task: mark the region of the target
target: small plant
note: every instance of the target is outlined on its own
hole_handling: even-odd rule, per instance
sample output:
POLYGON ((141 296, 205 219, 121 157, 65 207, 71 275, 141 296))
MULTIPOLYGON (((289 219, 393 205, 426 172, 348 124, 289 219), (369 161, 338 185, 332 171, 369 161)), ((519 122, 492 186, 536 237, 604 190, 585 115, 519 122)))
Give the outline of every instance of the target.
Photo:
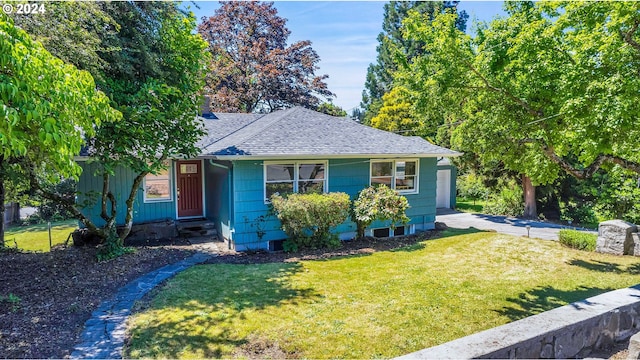
POLYGON ((410 207, 407 198, 400 195, 394 190, 384 185, 378 186, 371 186, 362 190, 353 204, 351 211, 352 220, 357 223, 357 229, 358 237, 363 237, 365 230, 373 221, 378 220, 384 221, 387 220, 391 222, 390 228, 394 229, 397 223, 401 223, 405 224, 410 221, 406 214, 406 210, 410 207))
POLYGON ((268 217, 264 215, 260 215, 250 222, 249 218, 245 216, 244 218, 246 223, 250 223, 250 227, 256 231, 256 234, 259 240, 261 241, 266 234, 267 232, 265 228, 267 218, 268 217))
POLYGON ((338 192, 325 194, 292 194, 285 197, 276 194, 271 197, 271 203, 276 216, 280 220, 282 229, 289 237, 283 244, 284 251, 296 251, 302 248, 311 248, 334 247, 339 246, 339 238, 330 232, 331 228, 337 226, 346 220, 349 213, 350 199, 347 194, 338 192))
POLYGON ((594 251, 596 247, 597 236, 596 234, 579 231, 575 230, 567 229, 562 229, 559 233, 559 242, 564 245, 568 247, 573 248, 580 250, 590 251, 594 251))
POLYGON ((22 299, 14 294, 9 292, 8 296, 4 297, 0 296, 0 302, 2 302, 6 303, 10 305, 13 312, 17 311, 19 309, 22 299))
POLYGON ((135 252, 133 248, 124 246, 118 241, 117 234, 112 234, 110 239, 107 240, 100 248, 96 256, 99 262, 111 260, 119 257, 123 255, 135 252))

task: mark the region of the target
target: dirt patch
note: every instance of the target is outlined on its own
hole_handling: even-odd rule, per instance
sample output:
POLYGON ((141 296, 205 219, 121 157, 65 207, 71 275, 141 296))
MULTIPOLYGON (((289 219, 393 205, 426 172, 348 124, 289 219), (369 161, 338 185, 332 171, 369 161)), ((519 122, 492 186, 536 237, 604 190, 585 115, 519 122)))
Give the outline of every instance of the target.
POLYGON ((61 358, 68 357, 74 345, 78 342, 84 323, 101 302, 110 298, 122 286, 142 275, 165 265, 177 262, 193 254, 193 250, 188 247, 150 247, 138 248, 136 252, 110 261, 100 263, 96 261, 96 249, 91 247, 77 248, 79 247, 60 248, 48 253, 14 253, 0 252, 0 358, 61 358))

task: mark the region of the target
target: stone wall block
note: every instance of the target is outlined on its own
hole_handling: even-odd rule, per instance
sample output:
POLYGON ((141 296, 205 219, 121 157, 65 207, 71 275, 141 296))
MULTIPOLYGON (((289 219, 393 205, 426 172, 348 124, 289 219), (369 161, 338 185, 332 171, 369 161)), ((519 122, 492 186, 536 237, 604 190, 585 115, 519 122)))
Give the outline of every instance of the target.
POLYGON ((640 256, 640 234, 636 232, 637 233, 632 233, 633 248, 633 252, 632 255, 636 256, 640 256))
POLYGON ((580 328, 576 327, 577 328, 568 329, 563 333, 557 335, 555 342, 555 358, 563 358, 563 359, 575 357, 585 346, 585 341, 584 332, 580 328))
POLYGON ((637 226, 622 220, 609 220, 611 221, 600 222, 598 229, 598 236, 596 246, 596 251, 598 252, 618 255, 633 254, 634 250, 634 245, 632 237, 632 234, 637 232, 637 226))
POLYGON ((544 359, 551 359, 553 358, 555 353, 553 345, 549 343, 546 343, 542 348, 539 358, 544 359))
POLYGON ((640 333, 634 335, 630 338, 628 350, 627 359, 640 359, 640 333))

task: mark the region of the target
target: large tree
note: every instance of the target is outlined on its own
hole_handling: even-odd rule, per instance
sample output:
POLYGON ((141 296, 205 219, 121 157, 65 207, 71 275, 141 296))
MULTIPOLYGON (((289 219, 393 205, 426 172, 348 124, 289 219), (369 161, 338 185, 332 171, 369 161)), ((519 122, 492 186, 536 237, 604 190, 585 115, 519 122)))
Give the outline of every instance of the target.
MULTIPOLYGON (((100 15, 104 25, 101 31, 95 31, 92 21, 77 13, 72 17, 52 18, 52 27, 29 29, 42 38, 75 36, 76 30, 54 25, 78 15, 77 26, 84 27, 90 37, 100 39, 96 46, 86 49, 99 56, 102 66, 90 68, 98 82, 97 86, 109 95, 112 107, 124 114, 121 122, 99 125, 89 144, 90 161, 98 163, 98 174, 103 180, 103 188, 98 199, 101 210, 100 215, 105 224, 99 227, 73 203, 65 202, 90 231, 100 236, 116 249, 121 247, 132 226, 134 201, 143 179, 148 173, 156 173, 166 168, 166 159, 175 156, 194 156, 198 150, 194 144, 203 134, 202 125, 197 116, 207 60, 206 43, 195 31, 196 25, 193 14, 185 14, 175 3, 153 2, 108 2, 91 9, 100 15), (117 167, 124 167, 133 170, 135 178, 131 187, 125 194, 114 194, 110 183, 117 167), (118 195, 126 200, 125 228, 117 234, 116 222, 119 206, 118 195)), ((65 53, 54 43, 50 42, 51 48, 65 55, 67 61, 83 65, 82 49, 65 53)), ((63 3, 51 3, 47 9, 54 12, 59 6, 66 11, 74 11, 63 3)), ((34 181, 33 185, 44 194, 61 202, 65 200, 48 193, 34 181)))
POLYGON ((505 4, 508 16, 479 27, 474 39, 455 28, 456 14, 442 14, 429 23, 422 14, 415 13, 405 22, 407 38, 423 41, 428 56, 418 56, 408 62, 400 77, 403 82, 418 95, 418 107, 440 111, 447 114, 454 128, 452 141, 458 149, 473 152, 485 161, 498 160, 508 169, 521 174, 526 200, 525 215, 535 216, 535 185, 549 183, 557 178, 560 170, 579 178, 588 178, 602 166, 615 164, 640 173, 640 161, 634 140, 640 133, 637 123, 640 112, 638 97, 640 58, 640 4, 629 2, 520 2, 505 4))
POLYGON ((77 177, 81 170, 72 158, 79 153, 85 135, 92 136, 95 132, 95 126, 117 119, 120 114, 109 106, 109 99, 102 93, 97 91, 91 75, 63 62, 49 53, 40 43, 32 40, 27 33, 15 26, 7 16, 0 14, 0 246, 4 246, 4 216, 5 182, 22 183, 29 172, 52 181, 58 181, 65 177, 77 177))
MULTIPOLYGON (((378 36, 378 41, 376 62, 369 65, 360 106, 364 109, 364 117, 365 123, 369 123, 372 118, 377 115, 383 101, 382 97, 394 87, 394 74, 398 69, 395 59, 396 55, 399 51, 409 60, 415 56, 423 53, 423 45, 420 41, 403 36, 403 20, 408 16, 410 11, 417 12, 423 15, 426 21, 431 21, 437 13, 456 8, 458 1, 391 1, 384 5, 384 13, 382 27, 382 31, 378 36)), ((463 32, 466 28, 466 23, 468 16, 465 11, 461 11, 456 19, 456 26, 463 32)))
POLYGON ((320 59, 309 41, 299 41, 287 46, 287 42, 290 32, 285 26, 287 20, 278 16, 273 3, 247 2, 223 2, 212 17, 204 18, 197 30, 208 43, 212 56, 210 72, 208 76, 206 89, 212 100, 211 104, 212 110, 226 112, 267 112, 298 105, 314 109, 322 103, 321 97, 333 97, 324 81, 328 75, 316 76, 317 65, 320 59))

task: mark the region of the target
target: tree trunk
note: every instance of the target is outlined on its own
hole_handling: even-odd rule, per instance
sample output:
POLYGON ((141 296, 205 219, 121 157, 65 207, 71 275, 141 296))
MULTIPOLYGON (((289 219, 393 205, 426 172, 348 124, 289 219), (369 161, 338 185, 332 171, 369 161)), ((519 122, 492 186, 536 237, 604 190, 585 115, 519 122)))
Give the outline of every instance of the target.
POLYGON ((1 174, 0 177, 0 248, 4 247, 5 245, 5 228, 4 230, 5 224, 4 226, 5 209, 4 205, 5 201, 5 195, 4 178, 1 174))
POLYGON ((5 190, 4 183, 5 179, 4 166, 4 155, 0 155, 0 248, 5 247, 5 234, 4 223, 5 209, 4 205, 5 199, 5 190))
POLYGON ((133 208, 134 202, 136 198, 139 187, 148 172, 141 172, 135 178, 128 198, 126 201, 126 208, 125 225, 122 231, 119 235, 120 245, 123 245, 125 239, 129 234, 132 228, 133 218, 133 208))
POLYGON ((531 179, 525 175, 522 175, 522 183, 524 195, 524 211, 523 216, 529 219, 533 219, 537 218, 537 211, 535 191, 537 189, 532 184, 531 179))

